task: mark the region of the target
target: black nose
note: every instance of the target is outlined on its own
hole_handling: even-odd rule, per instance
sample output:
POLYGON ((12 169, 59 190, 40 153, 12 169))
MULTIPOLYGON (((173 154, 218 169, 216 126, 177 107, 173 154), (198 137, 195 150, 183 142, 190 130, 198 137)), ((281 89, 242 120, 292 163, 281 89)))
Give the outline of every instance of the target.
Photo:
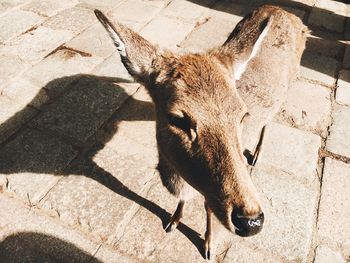
POLYGON ((237 211, 234 211, 232 215, 232 221, 235 227, 236 227, 236 231, 235 231, 239 236, 243 236, 245 237, 254 235, 260 232, 263 226, 264 220, 264 214, 262 213, 255 217, 248 217, 244 216, 237 211))

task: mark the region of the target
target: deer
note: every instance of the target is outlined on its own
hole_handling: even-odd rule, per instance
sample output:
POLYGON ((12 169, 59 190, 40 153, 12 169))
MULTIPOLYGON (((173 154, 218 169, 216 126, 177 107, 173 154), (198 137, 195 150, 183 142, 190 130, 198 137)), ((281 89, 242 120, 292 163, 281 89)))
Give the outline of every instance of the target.
POLYGON ((176 229, 182 217, 185 203, 200 193, 204 198, 204 206, 206 213, 206 225, 205 238, 203 246, 205 258, 210 261, 213 241, 212 219, 214 215, 223 226, 231 232, 243 237, 255 235, 261 231, 264 223, 264 214, 259 196, 248 171, 248 158, 256 161, 264 132, 264 128, 272 119, 285 99, 289 84, 296 78, 297 70, 305 44, 305 27, 299 18, 277 7, 265 5, 254 10, 239 22, 224 44, 202 53, 177 54, 153 44, 126 26, 116 21, 111 22, 100 10, 94 10, 95 14, 111 38, 119 53, 122 63, 132 77, 146 88, 155 106, 157 147, 159 159, 157 167, 162 183, 170 193, 179 199, 176 209, 165 229, 166 233, 176 229))

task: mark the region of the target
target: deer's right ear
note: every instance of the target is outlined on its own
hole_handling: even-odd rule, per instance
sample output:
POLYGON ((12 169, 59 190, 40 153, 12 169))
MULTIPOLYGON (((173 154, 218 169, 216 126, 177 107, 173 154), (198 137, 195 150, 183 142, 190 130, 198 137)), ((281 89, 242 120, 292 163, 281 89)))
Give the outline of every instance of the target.
POLYGON ((143 83, 145 82, 149 74, 149 71, 153 61, 157 56, 157 48, 131 29, 119 23, 112 24, 109 20, 101 11, 96 9, 94 12, 96 16, 106 30, 116 46, 121 58, 121 60, 130 75, 134 77, 136 81, 143 83))

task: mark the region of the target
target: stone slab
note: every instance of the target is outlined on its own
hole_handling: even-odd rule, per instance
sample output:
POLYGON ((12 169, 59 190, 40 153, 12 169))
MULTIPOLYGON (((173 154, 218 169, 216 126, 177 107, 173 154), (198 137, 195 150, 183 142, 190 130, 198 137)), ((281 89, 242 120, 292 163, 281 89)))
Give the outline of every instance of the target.
POLYGON ((287 95, 287 97, 275 119, 292 127, 312 132, 326 138, 328 134, 327 129, 331 122, 331 89, 323 86, 307 82, 306 80, 300 79, 290 85, 287 95))
POLYGON ((336 14, 331 11, 314 6, 309 16, 308 20, 308 24, 313 26, 320 27, 324 29, 341 33, 344 31, 344 27, 345 17, 341 15, 336 14))
POLYGON ((89 262, 102 262, 92 255, 98 249, 98 244, 88 239, 83 235, 64 226, 58 222, 44 216, 13 199, 1 194, 0 197, 0 206, 2 213, 0 221, 0 255, 2 262, 89 262))
POLYGON ((0 93, 3 88, 5 83, 16 76, 21 74, 24 71, 30 67, 30 65, 21 61, 19 57, 16 55, 11 55, 3 54, 0 50, 0 93))
POLYGON ((307 51, 303 53, 301 61, 301 69, 300 71, 302 76, 307 79, 322 83, 326 85, 330 86, 334 85, 338 64, 337 60, 327 57, 321 56, 307 51))
POLYGON ((18 130, 27 122, 31 119, 37 114, 36 110, 31 108, 27 108, 23 105, 12 100, 5 96, 0 96, 0 143, 5 141, 13 134, 18 130))
POLYGON ((318 224, 317 222, 319 236, 324 239, 333 241, 333 242, 350 247, 350 223, 348 219, 350 215, 350 197, 349 193, 350 183, 349 179, 350 175, 350 165, 326 157, 325 163, 321 193, 321 198, 320 202, 318 224))
POLYGON ((92 10, 76 7, 75 7, 65 10, 50 18, 42 25, 54 29, 67 30, 72 32, 75 34, 81 32, 89 26, 93 24, 97 20, 92 10))
POLYGON ((96 8, 101 10, 106 11, 110 10, 114 8, 117 8, 118 6, 119 5, 125 1, 126 0, 103 0, 105 1, 97 0, 79 0, 80 4, 78 5, 79 7, 88 8, 92 10, 96 9, 96 8))
POLYGON ((20 10, 13 10, 0 17, 0 43, 8 40, 13 37, 18 35, 35 26, 39 24, 43 19, 42 17, 32 12, 20 10))
POLYGON ((180 18, 186 20, 195 20, 197 19, 204 14, 210 9, 206 8, 211 5, 216 1, 214 0, 210 0, 200 1, 200 3, 197 3, 194 1, 178 0, 174 0, 162 11, 162 15, 168 16, 169 17, 180 18))
MULTIPOLYGON (((313 187, 307 186, 289 175, 275 169, 264 169, 254 168, 252 172, 252 178, 254 183, 257 187, 263 205, 263 209, 265 216, 265 222, 262 231, 257 235, 247 238, 252 247, 258 247, 263 251, 271 253, 273 255, 282 256, 286 261, 299 262, 307 262, 308 254, 311 246, 313 235, 313 225, 315 224, 318 191, 318 186, 313 187)), ((232 242, 238 242, 237 239, 232 242)))
POLYGON ((63 48, 54 53, 46 58, 36 65, 28 70, 23 74, 23 78, 28 80, 35 85, 60 93, 65 90, 65 87, 73 81, 81 76, 77 74, 84 74, 88 73, 95 67, 102 62, 102 58, 94 56, 90 56, 86 54, 82 54, 65 48, 63 48))
POLYGON ((51 188, 60 178, 62 172, 70 162, 76 156, 77 152, 73 147, 56 138, 34 130, 27 129, 22 132, 14 139, 6 144, 1 150, 0 155, 0 177, 6 177, 8 182, 7 191, 14 192, 24 200, 29 203, 36 204, 51 188))
POLYGON ((306 50, 313 53, 332 58, 339 60, 343 60, 342 59, 346 45, 345 43, 341 42, 336 39, 330 39, 320 36, 318 36, 317 32, 313 32, 313 35, 308 35, 306 43, 306 50))
POLYGON ((2 92, 3 94, 11 99, 24 108, 24 107, 28 106, 32 106, 38 109, 44 104, 48 102, 50 98, 50 95, 47 90, 43 89, 39 86, 35 85, 24 79, 15 79, 15 80, 7 84, 4 88, 2 92))
POLYGON ((332 124, 329 129, 329 136, 327 137, 326 146, 328 150, 334 153, 342 155, 350 158, 350 132, 349 134, 350 126, 350 107, 338 105, 334 105, 332 116, 333 120, 332 124))
POLYGON ((36 1, 32 1, 25 5, 20 8, 23 10, 30 11, 38 14, 45 17, 50 17, 55 15, 59 12, 61 11, 72 7, 79 3, 78 0, 62 0, 58 1, 52 0, 34 0, 36 1))
POLYGON ((259 157, 256 166, 273 166, 287 173, 295 175, 298 178, 309 183, 313 182, 315 180, 318 157, 318 152, 321 145, 321 139, 320 137, 309 132, 302 131, 272 122, 266 126, 265 134, 259 157))
POLYGON ((331 262, 338 263, 345 263, 346 261, 344 260, 339 252, 336 252, 324 245, 321 245, 317 247, 316 251, 316 255, 314 261, 314 263, 327 263, 331 262))
POLYGON ((337 83, 336 96, 336 102, 343 105, 350 106, 350 71, 345 70, 341 70, 343 71, 340 71, 337 83))
POLYGON ((113 43, 108 34, 101 24, 99 23, 92 26, 87 29, 64 45, 67 47, 100 57, 105 58, 109 57, 116 49, 113 43))
POLYGON ((151 1, 133 0, 129 0, 124 2, 116 8, 108 12, 108 17, 113 21, 117 21, 132 27, 133 29, 137 31, 156 16, 161 10, 169 1, 151 1), (131 12, 128 10, 134 10, 131 12))
POLYGON ((43 27, 38 27, 38 28, 29 32, 18 37, 14 38, 7 43, 5 47, 0 50, 1 53, 4 54, 16 56, 20 59, 22 63, 25 62, 30 64, 34 64, 42 60, 48 54, 74 36, 71 32, 64 30, 54 30, 49 28, 43 27))
POLYGON ((237 16, 230 16, 231 20, 226 19, 222 19, 215 16, 208 16, 205 21, 197 26, 186 38, 179 46, 189 52, 203 52, 215 47, 220 46, 226 41, 229 35, 232 31, 236 23, 240 21, 241 17, 237 16), (221 30, 218 33, 218 28, 221 30), (215 36, 216 37, 207 37, 210 36, 215 36))
MULTIPOLYGON (((344 53, 343 63, 343 67, 347 69, 349 69, 350 67, 350 45, 346 45, 345 54, 344 53)), ((350 26, 349 27, 350 29, 350 26)))
POLYGON ((80 228, 88 232, 100 240, 107 241, 123 228, 123 225, 127 224, 136 212, 139 205, 143 205, 142 191, 146 191, 148 186, 148 181, 153 177, 154 171, 152 166, 143 160, 144 147, 138 145, 130 140, 124 139, 124 147, 121 147, 117 150, 113 150, 107 147, 99 146, 90 150, 88 155, 83 158, 80 164, 70 170, 64 178, 52 189, 41 203, 40 207, 67 224, 80 228))
POLYGON ((164 48, 175 49, 177 44, 179 44, 192 30, 195 26, 195 21, 188 22, 184 22, 180 20, 175 18, 171 18, 164 16, 159 16, 154 19, 141 30, 140 33, 142 36, 151 42, 159 45, 164 48))
POLYGON ((135 87, 128 89, 122 88, 112 82, 105 81, 97 78, 91 75, 83 77, 74 85, 68 89, 71 89, 58 99, 55 103, 51 104, 47 110, 36 118, 33 125, 41 129, 55 132, 72 138, 78 142, 83 143, 96 133, 99 128, 103 125, 131 94, 137 91, 135 87))

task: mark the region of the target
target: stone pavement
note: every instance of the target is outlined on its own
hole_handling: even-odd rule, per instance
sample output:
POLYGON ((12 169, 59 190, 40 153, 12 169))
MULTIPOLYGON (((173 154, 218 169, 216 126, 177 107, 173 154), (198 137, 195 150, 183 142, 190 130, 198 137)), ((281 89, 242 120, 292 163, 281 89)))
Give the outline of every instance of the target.
POLYGON ((176 200, 161 186, 155 167, 157 160, 153 106, 143 87, 133 83, 120 62, 119 56, 104 30, 95 17, 92 10, 98 8, 134 29, 146 38, 164 47, 189 51, 201 51, 223 43, 238 21, 253 7, 267 2, 277 4, 301 17, 311 30, 301 64, 301 77, 290 89, 287 100, 273 122, 267 128, 263 151, 251 173, 265 207, 266 223, 261 234, 248 238, 235 236, 222 229, 216 234, 217 252, 213 262, 350 262, 350 18, 350 6, 343 1, 321 0, 234 0, 230 1, 202 0, 0 0, 0 262, 204 262, 202 249, 205 215, 201 198, 193 200, 186 208, 186 213, 177 231, 166 235, 163 227, 176 205, 176 200))

